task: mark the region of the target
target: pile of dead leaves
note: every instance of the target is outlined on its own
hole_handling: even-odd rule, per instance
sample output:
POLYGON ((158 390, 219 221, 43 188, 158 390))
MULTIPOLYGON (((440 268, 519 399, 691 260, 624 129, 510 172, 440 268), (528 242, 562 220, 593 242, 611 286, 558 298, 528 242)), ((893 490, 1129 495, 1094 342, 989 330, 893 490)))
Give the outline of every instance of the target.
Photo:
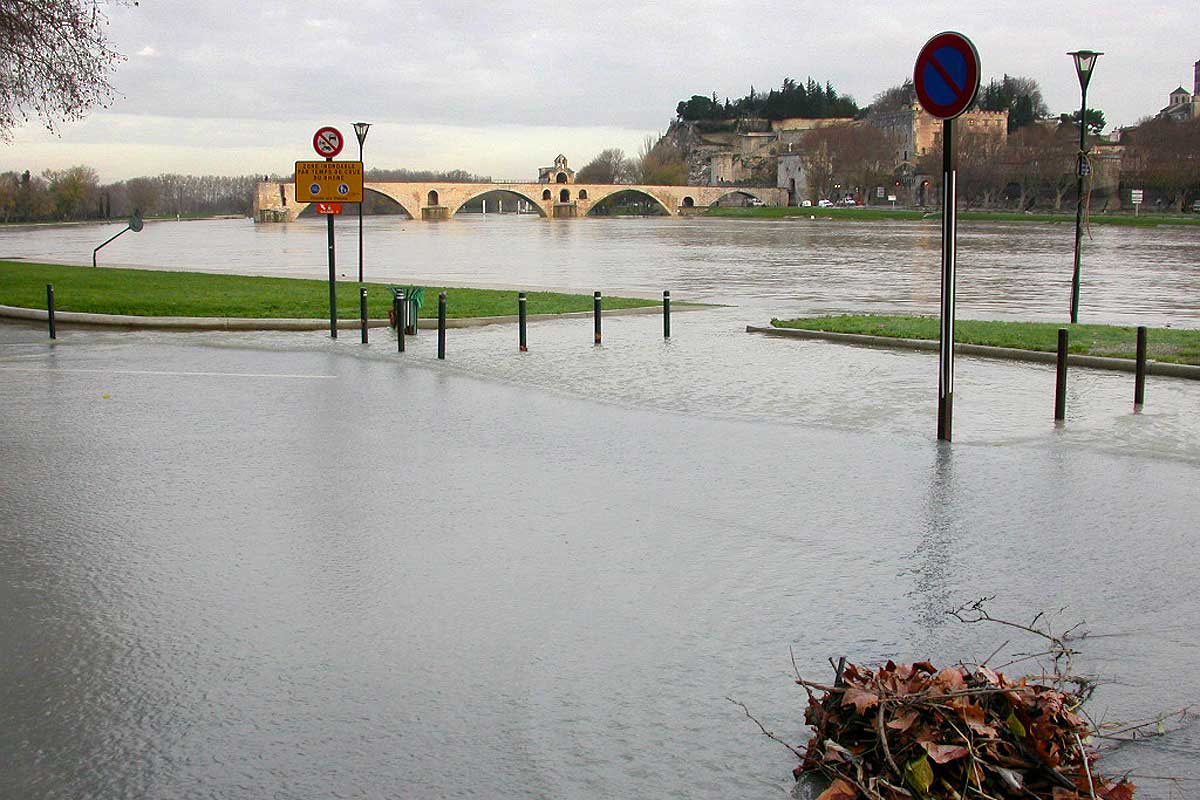
POLYGON ((809 774, 823 775, 830 783, 818 800, 897 800, 902 797, 923 800, 1034 798, 1049 800, 1132 800, 1136 788, 1131 782, 1107 780, 1095 772, 1096 752, 1084 744, 1092 730, 1076 712, 1082 699, 1072 693, 1026 678, 1014 681, 985 667, 954 667, 938 670, 928 661, 898 666, 890 661, 876 672, 850 663, 843 668, 832 687, 797 679, 809 694, 804 720, 816 731, 795 771, 797 779, 809 774))

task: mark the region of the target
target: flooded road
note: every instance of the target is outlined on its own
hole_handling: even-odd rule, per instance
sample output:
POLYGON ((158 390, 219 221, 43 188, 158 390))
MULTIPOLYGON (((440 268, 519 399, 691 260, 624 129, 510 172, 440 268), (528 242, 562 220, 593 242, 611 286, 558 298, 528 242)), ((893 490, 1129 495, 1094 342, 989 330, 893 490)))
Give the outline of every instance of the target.
MULTIPOLYGON (((1139 719, 1196 701, 1196 522, 1200 514, 1200 391, 1195 382, 1151 378, 1144 414, 1131 414, 1131 376, 1074 369, 1065 427, 1052 424, 1054 370, 1042 366, 959 358, 954 446, 934 442, 936 356, 748 336, 743 325, 807 310, 925 306, 924 278, 892 271, 868 281, 846 267, 811 288, 809 260, 772 279, 767 264, 796 254, 720 222, 690 246, 670 237, 701 222, 601 220, 565 225, 489 218, 401 234, 407 256, 388 265, 397 280, 642 292, 738 303, 736 307, 675 315, 668 343, 654 317, 606 318, 604 346, 592 347, 590 319, 533 323, 524 356, 511 326, 451 331, 447 362, 434 358, 435 337, 422 332, 402 358, 382 332, 368 346, 315 333, 179 334, 64 330, 54 347, 35 326, 0 326, 0 609, 1 797, 783 797, 794 757, 764 737, 726 697, 743 702, 779 736, 801 742, 803 694, 791 681, 790 647, 806 676, 825 677, 829 658, 984 658, 1010 634, 950 621, 946 609, 994 593, 996 613, 1023 620, 1044 609, 1099 636, 1081 643, 1080 667, 1102 679, 1092 712, 1108 719, 1139 719), (577 244, 608 226, 623 233, 588 255, 577 244), (667 235, 674 262, 647 244, 667 235), (861 281, 863 304, 843 296, 861 281)), ((1106 322, 1137 314, 1196 325, 1187 296, 1159 306, 1157 294, 1197 279, 1191 247, 1155 230, 1120 246, 1159 252, 1160 271, 1144 300, 1104 301, 1106 322)), ((1193 776, 1200 743, 1191 728, 1111 754, 1108 769, 1193 776)), ((321 229, 304 224, 247 229, 255 241, 295 241, 306 257, 237 270, 321 276, 321 229)), ((1025 315, 1023 295, 1049 274, 1036 242, 1010 258, 1031 265, 1029 282, 1011 281, 1000 316, 1056 316, 1050 299, 1025 315)), ((1170 798, 1171 784, 1146 779, 1138 797, 1170 798)), ((226 262, 197 255, 173 263, 216 270, 226 262)), ((760 236, 797 237, 800 223, 779 223, 760 236)))

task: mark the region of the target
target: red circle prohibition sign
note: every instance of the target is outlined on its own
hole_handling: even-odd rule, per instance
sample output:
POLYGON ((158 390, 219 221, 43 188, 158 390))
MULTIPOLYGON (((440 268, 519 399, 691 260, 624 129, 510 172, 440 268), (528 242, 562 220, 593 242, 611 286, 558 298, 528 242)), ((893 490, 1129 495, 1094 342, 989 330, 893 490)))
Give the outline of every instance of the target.
POLYGON ((320 128, 313 136, 313 146, 318 155, 327 158, 333 158, 340 153, 344 145, 344 139, 339 131, 330 125, 320 128))
POLYGON ((922 48, 917 58, 914 70, 914 89, 923 108, 934 117, 945 120, 959 116, 972 104, 978 91, 980 80, 980 63, 978 53, 973 43, 961 33, 950 31, 935 35, 922 48))

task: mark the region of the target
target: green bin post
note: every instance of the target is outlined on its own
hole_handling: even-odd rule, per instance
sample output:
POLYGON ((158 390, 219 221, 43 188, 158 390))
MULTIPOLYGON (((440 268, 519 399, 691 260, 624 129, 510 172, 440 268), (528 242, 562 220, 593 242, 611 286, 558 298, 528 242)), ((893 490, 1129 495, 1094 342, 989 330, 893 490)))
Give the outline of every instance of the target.
POLYGON ((403 289, 396 291, 396 306, 397 310, 396 314, 398 346, 398 352, 405 353, 406 345, 406 308, 407 302, 405 292, 403 289))

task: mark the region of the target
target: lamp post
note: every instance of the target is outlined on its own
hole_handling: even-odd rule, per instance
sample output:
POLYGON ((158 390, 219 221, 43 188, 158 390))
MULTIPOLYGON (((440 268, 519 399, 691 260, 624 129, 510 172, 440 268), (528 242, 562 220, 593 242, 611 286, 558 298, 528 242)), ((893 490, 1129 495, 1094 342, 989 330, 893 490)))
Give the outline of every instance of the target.
MULTIPOLYGON (((359 262, 358 278, 361 285, 363 281, 363 204, 360 201, 358 210, 359 232, 359 252, 358 256, 359 262)), ((359 146, 360 162, 362 162, 363 156, 363 145, 371 123, 359 122, 354 122, 353 126, 359 146)), ((365 179, 365 167, 364 169, 364 181, 365 179)), ((365 188, 364 190, 364 201, 365 199, 365 188)))
POLYGON ((1077 206, 1074 255, 1074 264, 1070 310, 1070 320, 1073 325, 1078 322, 1081 268, 1080 266, 1083 205, 1083 188, 1087 152, 1085 135, 1087 126, 1086 115, 1087 108, 1086 97, 1088 85, 1097 59, 1103 53, 1087 50, 1080 50, 1068 53, 1073 57, 1081 89, 1080 136, 1079 151, 1077 161, 1077 206))

